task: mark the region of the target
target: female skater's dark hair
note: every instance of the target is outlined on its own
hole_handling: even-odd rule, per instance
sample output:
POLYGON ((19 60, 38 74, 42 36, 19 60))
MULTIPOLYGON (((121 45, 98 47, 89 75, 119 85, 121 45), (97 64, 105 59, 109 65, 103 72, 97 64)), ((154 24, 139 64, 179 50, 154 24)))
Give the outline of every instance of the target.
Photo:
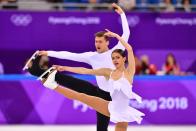
MULTIPOLYGON (((118 53, 119 54, 124 58, 125 56, 125 59, 127 55, 126 56, 126 51, 125 51, 121 49, 115 49, 114 51, 113 49, 112 55, 114 53, 118 53)), ((128 60, 126 59, 125 62, 125 64, 128 64, 128 60)))
POLYGON ((120 49, 116 49, 111 53, 114 54, 112 53, 117 53, 121 55, 122 57, 126 57, 126 52, 124 50, 120 49))
POLYGON ((39 76, 43 74, 47 69, 42 68, 45 66, 49 67, 47 66, 49 66, 49 62, 47 61, 43 62, 42 66, 41 64, 40 66, 40 61, 42 56, 38 56, 33 60, 32 61, 32 66, 28 68, 28 70, 31 74, 35 76, 39 76))

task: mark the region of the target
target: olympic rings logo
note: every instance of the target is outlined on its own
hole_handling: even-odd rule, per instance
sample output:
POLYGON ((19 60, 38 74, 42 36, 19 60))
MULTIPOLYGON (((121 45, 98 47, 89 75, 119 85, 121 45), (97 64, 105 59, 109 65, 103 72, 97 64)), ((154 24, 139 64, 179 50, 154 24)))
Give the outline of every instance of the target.
POLYGON ((11 21, 14 25, 19 26, 28 26, 32 21, 32 16, 27 14, 13 14, 10 18, 11 21))

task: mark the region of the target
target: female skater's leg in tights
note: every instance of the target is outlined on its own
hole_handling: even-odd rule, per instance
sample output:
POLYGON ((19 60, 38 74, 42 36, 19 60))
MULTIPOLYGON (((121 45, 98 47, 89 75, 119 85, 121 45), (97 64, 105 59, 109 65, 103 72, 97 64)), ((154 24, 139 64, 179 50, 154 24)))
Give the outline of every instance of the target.
POLYGON ((110 115, 109 110, 108 112, 108 107, 109 101, 107 101, 101 98, 93 96, 87 95, 83 93, 79 93, 75 91, 65 88, 64 88, 60 86, 59 86, 54 90, 57 92, 64 95, 66 97, 70 99, 72 99, 80 101, 95 109, 97 111, 109 117, 110 115))

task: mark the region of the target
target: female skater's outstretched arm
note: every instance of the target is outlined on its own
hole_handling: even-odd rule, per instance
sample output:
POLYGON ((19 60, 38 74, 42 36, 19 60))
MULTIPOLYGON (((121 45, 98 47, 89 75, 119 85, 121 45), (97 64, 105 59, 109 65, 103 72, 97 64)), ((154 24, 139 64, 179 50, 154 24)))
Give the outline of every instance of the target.
POLYGON ((54 67, 59 71, 66 71, 75 73, 80 74, 87 74, 92 75, 103 76, 107 79, 108 79, 110 75, 111 69, 107 68, 94 69, 90 69, 82 67, 71 67, 67 66, 53 65, 53 67, 54 67))

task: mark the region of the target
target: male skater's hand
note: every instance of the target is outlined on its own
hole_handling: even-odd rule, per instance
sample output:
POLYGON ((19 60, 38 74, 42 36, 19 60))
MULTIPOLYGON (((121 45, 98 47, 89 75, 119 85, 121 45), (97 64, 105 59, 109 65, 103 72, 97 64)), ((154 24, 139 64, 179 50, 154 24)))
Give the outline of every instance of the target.
POLYGON ((43 51, 39 51, 38 54, 38 55, 43 56, 41 55, 46 56, 48 55, 47 51, 41 50, 43 51))
POLYGON ((124 12, 120 6, 115 3, 113 3, 112 6, 119 15, 121 15, 123 12, 124 14, 124 12))

